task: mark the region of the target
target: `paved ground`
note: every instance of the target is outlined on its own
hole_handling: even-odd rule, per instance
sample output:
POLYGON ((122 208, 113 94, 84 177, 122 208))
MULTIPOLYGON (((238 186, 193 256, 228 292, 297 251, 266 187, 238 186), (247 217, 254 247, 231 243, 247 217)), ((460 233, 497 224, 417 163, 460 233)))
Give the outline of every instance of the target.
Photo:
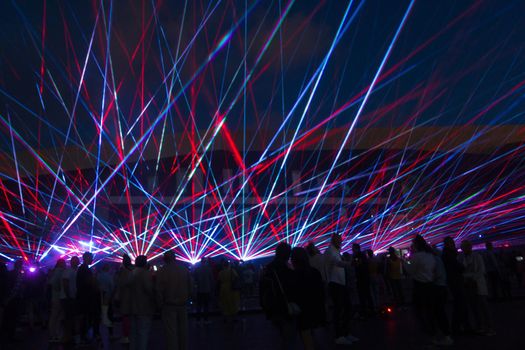
MULTIPOLYGON (((190 335, 190 349, 195 350, 213 349, 218 350, 226 349, 230 350, 241 349, 278 349, 278 341, 276 332, 260 313, 249 313, 241 316, 241 320, 233 325, 227 325, 218 317, 213 318, 212 324, 204 327, 198 327, 194 320, 191 320, 190 335)), ((418 336, 417 325, 414 321, 410 310, 395 312, 389 319, 379 318, 353 322, 353 333, 362 340, 351 349, 402 349, 406 350, 432 348, 425 345, 425 341, 418 336)), ((492 303, 491 307, 495 325, 496 335, 492 337, 470 336, 459 337, 455 338, 456 344, 450 349, 525 349, 524 325, 525 309, 525 299, 508 302, 492 303)), ((22 341, 9 345, 7 349, 35 350, 40 349, 62 349, 58 346, 48 347, 46 331, 24 331, 21 335, 22 341)), ((150 349, 163 349, 163 342, 160 322, 156 320, 151 335, 150 349)), ((316 336, 320 349, 340 349, 333 345, 329 331, 320 329, 316 336)), ((106 331, 104 333, 104 343, 97 347, 88 347, 84 349, 107 349, 126 350, 123 346, 108 339, 106 331)), ((298 340, 296 348, 302 349, 298 340)))

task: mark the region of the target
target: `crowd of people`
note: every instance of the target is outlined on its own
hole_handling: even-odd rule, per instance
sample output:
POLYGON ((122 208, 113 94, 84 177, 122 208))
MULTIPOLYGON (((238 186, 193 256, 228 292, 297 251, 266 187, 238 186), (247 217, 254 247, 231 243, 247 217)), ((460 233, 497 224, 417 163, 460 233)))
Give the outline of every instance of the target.
POLYGON ((87 251, 81 258, 74 256, 68 260, 59 259, 50 271, 25 267, 22 260, 16 260, 9 272, 5 264, 0 265, 0 317, 3 343, 16 340, 16 330, 23 314, 30 328, 40 325, 48 329, 49 342, 70 345, 100 342, 100 328, 106 327, 110 335, 118 333, 121 343, 129 343, 129 349, 147 349, 154 316, 159 314, 163 327, 166 349, 188 349, 188 313, 193 312, 198 326, 209 324, 211 311, 218 308, 226 324, 236 324, 240 310, 247 308, 250 298, 258 297, 263 311, 279 333, 282 349, 291 349, 298 337, 306 350, 316 349, 316 329, 331 329, 336 345, 350 345, 360 340, 351 331, 351 319, 364 319, 395 309, 406 310, 409 300, 407 290, 412 289, 411 302, 422 331, 435 345, 453 345, 453 335, 473 333, 490 336, 494 334, 488 304, 489 299, 511 298, 510 281, 513 274, 520 285, 524 282, 523 258, 519 252, 508 250, 504 253, 496 252, 489 241, 484 252, 473 251, 471 241, 461 241, 461 254, 452 238, 446 237, 440 250, 431 246, 420 236, 415 236, 410 250, 389 249, 387 253, 376 256, 371 250, 362 251, 360 245, 355 243, 351 246, 351 253, 342 253, 343 239, 335 233, 323 253, 313 242, 304 247, 292 247, 284 242, 278 243, 272 261, 259 269, 254 264, 204 258, 193 267, 178 261, 172 251, 164 253, 162 267, 152 266, 146 256, 137 256, 134 260, 123 254, 121 263, 94 261, 93 255, 87 251), (446 306, 450 300, 451 318, 446 306))
POLYGON ((209 324, 212 303, 219 307, 226 322, 236 322, 239 311, 243 308, 242 301, 255 296, 257 278, 255 264, 230 263, 227 259, 217 262, 205 258, 194 267, 177 260, 173 252, 169 251, 164 254, 162 267, 150 265, 146 256, 137 256, 134 261, 127 255, 123 255, 120 266, 112 262, 94 261, 93 253, 83 253, 82 261, 75 255, 68 261, 60 258, 50 271, 24 266, 22 259, 15 261, 12 270, 8 271, 5 264, 0 265, 0 317, 3 343, 16 341, 16 330, 23 316, 28 318, 30 328, 40 325, 48 330, 49 342, 74 346, 101 343, 100 333, 101 327, 106 327, 110 335, 119 334, 121 344, 129 344, 129 349, 147 349, 150 331, 155 314, 160 316, 164 330, 166 349, 187 349, 188 312, 194 311, 199 325, 209 324), (120 324, 118 332, 114 328, 117 318, 120 324))
POLYGON ((305 349, 316 349, 314 338, 316 329, 332 326, 335 345, 351 345, 359 340, 350 330, 352 318, 362 319, 397 309, 405 310, 409 298, 405 298, 408 279, 411 283, 413 309, 421 329, 422 339, 437 346, 448 346, 454 343, 453 336, 472 334, 490 336, 495 334, 492 323, 487 300, 490 296, 494 298, 511 298, 510 283, 511 275, 515 274, 518 285, 522 285, 524 272, 523 257, 519 251, 495 252, 491 243, 486 242, 486 250, 482 252, 474 251, 470 240, 462 241, 460 254, 452 237, 444 238, 442 250, 428 244, 422 236, 414 236, 410 250, 401 251, 392 247, 383 256, 376 256, 369 250, 363 253, 359 244, 352 244, 352 254, 340 252, 343 244, 341 235, 334 234, 327 249, 322 253, 312 242, 305 248, 293 247, 283 242, 277 246, 274 259, 264 270, 260 286, 260 297, 263 310, 280 334, 282 349, 291 349, 295 338, 300 335, 305 349), (446 306, 451 302, 451 318, 446 306), (358 299, 352 301, 352 295, 358 299))

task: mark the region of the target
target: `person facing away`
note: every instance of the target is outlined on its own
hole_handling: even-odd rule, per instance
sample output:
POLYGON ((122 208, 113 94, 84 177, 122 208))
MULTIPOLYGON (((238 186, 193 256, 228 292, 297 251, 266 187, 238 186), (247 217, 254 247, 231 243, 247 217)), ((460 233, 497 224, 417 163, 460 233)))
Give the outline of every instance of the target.
POLYGON ((197 320, 200 324, 203 319, 205 323, 209 323, 209 306, 210 304, 214 281, 212 269, 209 262, 209 258, 203 258, 196 268, 194 272, 194 277, 196 289, 196 304, 197 320))
POLYGON ((465 289, 469 310, 472 314, 475 321, 474 327, 477 333, 485 335, 493 335, 494 333, 491 327, 491 321, 487 303, 488 293, 488 289, 485 277, 485 268, 483 258, 477 253, 473 252, 472 247, 472 243, 468 240, 461 242, 461 248, 463 253, 460 260, 464 267, 463 278, 464 276, 465 289))
POLYGON ((155 299, 153 281, 153 277, 149 269, 147 257, 143 255, 138 255, 135 261, 135 268, 132 273, 130 281, 130 297, 131 301, 130 316, 131 323, 130 344, 130 350, 144 350, 148 349, 149 334, 155 309, 155 299))
POLYGON ((434 258, 436 262, 434 273, 434 278, 433 282, 434 286, 434 294, 432 300, 432 305, 433 319, 435 327, 433 330, 434 335, 433 340, 434 345, 443 346, 451 346, 454 342, 450 335, 451 335, 449 319, 446 310, 446 305, 448 297, 446 269, 440 256, 440 252, 436 249, 434 252, 434 258))
POLYGON ((388 284, 391 290, 395 305, 398 307, 402 306, 404 302, 404 297, 401 282, 403 274, 402 260, 399 257, 395 248, 391 246, 388 250, 388 254, 386 259, 385 268, 385 274, 387 278, 388 284))
POLYGON ((132 276, 133 266, 131 259, 127 254, 123 254, 122 259, 122 264, 116 275, 116 282, 115 301, 120 312, 122 324, 122 334, 121 343, 125 344, 129 343, 130 329, 130 317, 132 300, 131 299, 130 281, 132 276))
POLYGON ((352 246, 352 263, 355 269, 356 283, 359 299, 360 305, 360 309, 361 316, 365 316, 373 311, 374 305, 371 293, 370 284, 370 278, 368 260, 367 256, 362 252, 359 244, 355 243, 352 246))
POLYGON ((61 299, 63 291, 63 276, 66 269, 66 263, 64 259, 58 259, 56 264, 50 276, 48 283, 51 290, 51 307, 49 321, 49 338, 50 342, 58 342, 62 340, 61 337, 63 333, 61 325, 61 321, 63 317, 63 310, 61 302, 61 299))
POLYGON ((425 333, 429 334, 433 334, 433 307, 432 298, 434 290, 433 285, 436 262, 431 248, 421 235, 416 235, 412 241, 412 253, 408 262, 403 266, 413 281, 413 302, 417 316, 425 333))
POLYGON ((239 276, 226 259, 222 264, 222 268, 218 275, 217 280, 219 284, 219 305, 222 313, 228 322, 233 320, 239 311, 240 307, 240 291, 234 288, 234 284, 239 277, 239 276))
POLYGON ((97 276, 98 283, 100 287, 101 296, 102 304, 102 323, 108 327, 112 327, 112 323, 109 318, 109 306, 112 300, 114 288, 114 279, 111 272, 111 267, 108 263, 104 263, 101 267, 100 271, 97 276))
POLYGON ((464 281, 463 276, 464 266, 459 262, 457 249, 454 240, 450 237, 445 237, 443 244, 442 259, 446 272, 448 288, 452 297, 453 306, 452 321, 452 332, 456 334, 468 331, 470 328, 468 317, 468 312, 465 298, 464 281))
POLYGON ((379 272, 379 266, 380 264, 378 260, 374 255, 374 253, 371 249, 367 249, 366 253, 368 260, 368 269, 370 281, 370 292, 371 294, 374 312, 379 309, 379 289, 381 281, 381 276, 379 272))
MULTIPOLYGON (((349 263, 345 268, 345 277, 347 292, 349 296, 352 295, 356 288, 356 283, 355 270, 352 264, 352 256, 348 251, 343 253, 342 252, 341 257, 343 262, 347 262, 349 263)), ((352 306, 352 300, 350 297, 350 303, 352 306)))
POLYGON ((501 262, 498 256, 495 254, 494 249, 492 242, 488 241, 484 244, 486 249, 482 256, 484 261, 485 271, 487 279, 489 289, 489 293, 492 299, 499 299, 502 295, 502 289, 501 262))
POLYGON ((289 313, 288 304, 296 301, 297 291, 297 286, 295 282, 295 275, 288 265, 291 253, 291 246, 285 242, 281 242, 276 246, 274 259, 264 268, 261 277, 259 287, 260 304, 268 320, 270 320, 279 333, 280 337, 280 348, 284 350, 292 349, 296 338, 296 328, 294 316, 289 313))
POLYGON ((62 283, 63 283, 62 305, 64 314, 64 343, 70 343, 75 335, 78 341, 79 339, 75 331, 77 330, 75 326, 76 320, 76 295, 77 297, 76 285, 77 271, 80 264, 80 260, 76 255, 70 258, 70 267, 64 271, 62 283))
POLYGON ((166 349, 173 350, 186 350, 188 346, 188 305, 191 293, 191 288, 192 284, 189 270, 183 265, 176 260, 176 256, 171 250, 164 254, 164 264, 157 273, 156 282, 157 301, 161 311, 161 316, 164 329, 166 349))
POLYGON ((315 349, 313 334, 313 330, 324 325, 326 321, 325 302, 324 287, 322 277, 318 270, 310 266, 308 254, 304 248, 297 247, 292 249, 291 259, 298 291, 296 301, 301 311, 297 318, 297 324, 305 349, 310 350, 315 349))
POLYGON ((91 328, 93 331, 93 335, 97 338, 99 335, 100 313, 101 313, 100 294, 96 279, 90 267, 93 261, 93 254, 89 252, 85 252, 82 257, 83 261, 82 265, 78 268, 77 273, 76 284, 78 309, 81 320, 81 341, 86 341, 88 338, 88 333, 91 328))
POLYGON ((314 242, 309 242, 306 248, 309 258, 309 262, 311 266, 312 267, 319 271, 321 275, 324 282, 326 282, 326 275, 324 257, 323 255, 315 244, 314 242))
POLYGON ((15 260, 13 270, 7 272, 7 289, 3 319, 8 321, 4 321, 3 326, 8 341, 15 341, 15 330, 24 307, 24 291, 26 283, 22 260, 15 260))
POLYGON ((345 268, 352 267, 352 261, 343 261, 341 257, 342 238, 341 235, 334 233, 331 238, 330 245, 324 254, 324 259, 325 263, 329 294, 332 300, 334 312, 335 339, 335 343, 339 345, 350 345, 359 340, 359 339, 349 333, 349 327, 351 307, 349 297, 346 286, 345 268))

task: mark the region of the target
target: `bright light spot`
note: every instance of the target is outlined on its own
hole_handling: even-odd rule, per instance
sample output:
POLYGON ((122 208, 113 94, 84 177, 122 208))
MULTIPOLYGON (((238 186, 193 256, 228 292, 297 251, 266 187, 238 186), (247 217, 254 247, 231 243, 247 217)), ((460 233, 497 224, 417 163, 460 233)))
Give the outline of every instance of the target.
POLYGON ((54 250, 58 251, 60 254, 65 254, 65 251, 62 249, 54 245, 52 246, 54 250))
POLYGON ((29 272, 33 273, 36 272, 36 267, 30 267, 29 270, 29 272))
POLYGON ((194 257, 190 259, 189 260, 190 264, 194 265, 198 263, 200 259, 199 259, 195 257, 194 257))

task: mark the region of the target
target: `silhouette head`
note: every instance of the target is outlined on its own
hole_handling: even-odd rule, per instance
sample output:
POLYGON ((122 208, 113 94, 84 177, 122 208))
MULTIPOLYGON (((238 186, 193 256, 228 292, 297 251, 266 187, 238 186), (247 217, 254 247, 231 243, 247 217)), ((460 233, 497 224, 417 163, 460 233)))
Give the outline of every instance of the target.
POLYGON ((335 248, 340 249, 341 249, 342 243, 342 237, 340 234, 334 233, 331 237, 331 243, 335 248))
POLYGON ((93 254, 90 252, 85 252, 82 257, 83 263, 87 265, 91 265, 93 261, 93 254))
POLYGON ((135 262, 135 266, 139 268, 147 268, 148 264, 147 257, 144 255, 140 255, 136 257, 135 262))
POLYGON ((280 242, 276 247, 275 252, 275 259, 281 262, 287 262, 289 259, 292 251, 291 247, 288 243, 284 242, 280 242))
POLYGON ((63 259, 58 259, 56 264, 55 267, 56 268, 60 268, 65 269, 66 267, 66 261, 63 259))
POLYGON ((175 262, 176 261, 176 257, 173 251, 167 251, 166 253, 165 251, 163 258, 165 263, 167 264, 171 264, 175 262))
POLYGON ((309 256, 313 256, 318 255, 320 254, 320 250, 317 247, 314 242, 309 242, 307 246, 306 245, 306 250, 309 256))
POLYGON ((292 249, 291 256, 291 260, 293 267, 297 270, 304 269, 310 266, 308 254, 306 250, 307 249, 305 249, 301 247, 296 247, 292 249))
POLYGON ((79 260, 78 256, 73 256, 72 258, 71 256, 70 262, 70 266, 75 269, 80 265, 80 258, 79 260))
POLYGON ((124 267, 128 267, 132 266, 132 262, 130 257, 128 256, 130 255, 124 254, 122 256, 122 263, 124 267))
POLYGON ((416 235, 412 241, 412 245, 415 251, 418 252, 433 252, 432 249, 421 235, 416 235))

